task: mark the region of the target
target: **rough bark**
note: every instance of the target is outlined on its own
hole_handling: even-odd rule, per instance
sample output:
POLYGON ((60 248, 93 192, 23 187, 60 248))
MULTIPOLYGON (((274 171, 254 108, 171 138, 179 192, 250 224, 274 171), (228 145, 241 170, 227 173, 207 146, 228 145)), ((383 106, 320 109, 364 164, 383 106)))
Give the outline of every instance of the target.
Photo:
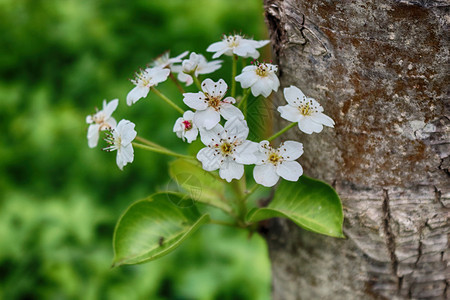
MULTIPOLYGON (((326 181, 336 188, 343 202, 345 218, 344 226, 345 240, 333 239, 305 231, 287 221, 273 220, 269 225, 267 236, 273 272, 273 299, 449 299, 449 256, 450 157, 449 60, 449 45, 448 32, 450 20, 448 1, 390 1, 363 0, 341 1, 307 0, 265 0, 266 19, 274 46, 274 53, 280 72, 281 90, 275 96, 275 102, 283 105, 282 88, 293 84, 324 105, 325 113, 336 121, 335 129, 325 129, 321 134, 305 135, 296 130, 290 130, 291 137, 303 141, 305 152, 300 159, 306 174, 326 181)), ((278 117, 277 127, 284 127, 286 122, 278 117)))

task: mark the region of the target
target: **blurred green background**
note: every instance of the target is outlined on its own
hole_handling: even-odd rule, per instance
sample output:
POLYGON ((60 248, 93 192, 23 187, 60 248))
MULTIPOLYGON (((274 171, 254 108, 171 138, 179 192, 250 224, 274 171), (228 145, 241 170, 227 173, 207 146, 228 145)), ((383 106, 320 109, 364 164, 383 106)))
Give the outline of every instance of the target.
MULTIPOLYGON (((101 152, 102 142, 94 150, 87 147, 85 117, 101 105, 103 99, 119 98, 120 102, 114 117, 118 120, 125 118, 134 121, 139 135, 184 152, 186 147, 171 131, 177 115, 152 94, 131 107, 126 106, 124 99, 133 86, 128 80, 136 70, 166 50, 176 55, 186 50, 195 51, 211 59, 211 53, 204 52, 208 45, 219 40, 223 33, 241 32, 257 39, 267 38, 261 0, 167 0, 163 1, 81 0, 0 0, 0 289, 0 299, 270 299, 270 267, 265 243, 259 236, 247 237, 247 233, 211 225, 202 229, 172 254, 148 264, 110 269, 112 258, 112 235, 116 221, 129 204, 159 190, 165 190, 168 182, 167 164, 170 158, 136 149, 134 163, 120 171, 115 163, 115 153, 101 152)), ((181 98, 172 84, 167 82, 157 87, 181 103, 181 98)), ((211 76, 215 80, 223 76, 229 83, 229 66, 211 76)))

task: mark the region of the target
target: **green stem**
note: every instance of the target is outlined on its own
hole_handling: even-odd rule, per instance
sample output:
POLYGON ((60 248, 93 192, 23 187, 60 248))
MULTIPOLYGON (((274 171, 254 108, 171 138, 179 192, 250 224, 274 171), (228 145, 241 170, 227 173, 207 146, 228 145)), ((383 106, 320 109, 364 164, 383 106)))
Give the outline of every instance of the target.
POLYGON ((138 136, 137 135, 135 139, 140 142, 148 145, 149 146, 156 148, 165 149, 165 148, 159 145, 144 138, 138 136))
POLYGON ((245 217, 247 213, 247 209, 245 201, 245 195, 244 191, 245 187, 242 186, 241 181, 241 180, 237 181, 233 180, 232 182, 232 186, 233 190, 236 195, 236 203, 238 210, 238 216, 237 220, 241 227, 245 225, 245 217))
POLYGON ((186 155, 176 153, 171 151, 164 148, 158 148, 145 145, 133 142, 132 145, 138 148, 144 149, 152 152, 159 153, 171 156, 188 159, 195 159, 194 157, 186 155))
POLYGON ((185 93, 185 92, 183 88, 178 80, 173 74, 172 71, 169 76, 170 76, 170 78, 175 84, 177 88, 182 94, 185 93))
POLYGON ((211 224, 222 225, 227 226, 236 227, 236 224, 234 223, 224 222, 226 221, 214 220, 212 219, 208 222, 211 224))
POLYGON ((202 90, 200 82, 197 76, 194 75, 194 72, 193 72, 190 74, 193 79, 193 80, 195 84, 199 90, 200 91, 202 90))
POLYGON ((289 125, 282 129, 278 132, 271 136, 272 137, 267 138, 268 141, 271 141, 287 131, 299 123, 297 122, 296 122, 289 124, 289 125))
POLYGON ((234 54, 233 56, 232 67, 232 82, 231 93, 231 97, 233 97, 234 99, 236 92, 236 81, 235 79, 237 71, 237 64, 238 56, 234 54))
POLYGON ((161 93, 160 91, 153 87, 151 87, 151 90, 168 104, 173 108, 179 112, 183 115, 184 114, 184 110, 182 109, 168 98, 168 97, 161 93))

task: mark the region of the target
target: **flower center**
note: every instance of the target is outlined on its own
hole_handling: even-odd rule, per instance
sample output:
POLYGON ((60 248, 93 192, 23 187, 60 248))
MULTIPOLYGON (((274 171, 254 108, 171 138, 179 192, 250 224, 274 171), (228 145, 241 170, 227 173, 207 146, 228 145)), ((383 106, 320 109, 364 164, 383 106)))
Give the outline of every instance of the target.
POLYGON ((260 64, 257 66, 256 73, 259 76, 264 77, 268 76, 270 70, 269 69, 266 64, 260 64))
POLYGON ((233 149, 233 147, 230 143, 226 142, 225 142, 221 144, 220 149, 223 155, 226 156, 232 153, 233 149))
POLYGON ((268 161, 274 165, 276 165, 280 162, 282 161, 282 157, 277 153, 276 152, 272 152, 268 157, 268 161))
POLYGON ((137 74, 136 72, 136 76, 135 80, 130 80, 136 85, 145 86, 149 86, 150 84, 151 78, 148 73, 147 71, 141 69, 137 74))
POLYGON ((207 93, 204 93, 209 106, 217 110, 218 110, 219 107, 221 103, 221 97, 216 97, 212 96, 207 93))
POLYGON ((311 115, 313 111, 310 106, 309 103, 304 104, 303 106, 299 106, 299 108, 298 108, 300 112, 303 116, 309 116, 311 115))
POLYGON ((102 149, 103 150, 109 152, 117 150, 120 151, 119 149, 121 148, 121 137, 120 135, 115 138, 114 135, 114 129, 108 129, 109 131, 104 139, 106 142, 110 145, 102 149))
POLYGON ((184 126, 184 130, 187 131, 191 129, 192 129, 193 125, 192 127, 192 122, 188 120, 185 120, 182 122, 184 126))
POLYGON ((240 46, 239 45, 241 38, 240 36, 236 35, 225 36, 224 38, 224 42, 225 40, 229 48, 234 48, 238 46, 240 46))

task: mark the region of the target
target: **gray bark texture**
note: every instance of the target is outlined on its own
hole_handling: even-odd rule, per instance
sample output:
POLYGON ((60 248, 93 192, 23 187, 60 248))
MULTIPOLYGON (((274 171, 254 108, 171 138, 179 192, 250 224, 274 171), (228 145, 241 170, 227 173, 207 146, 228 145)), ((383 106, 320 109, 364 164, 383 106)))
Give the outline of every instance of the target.
MULTIPOLYGON (((345 239, 334 239, 302 230, 289 221, 276 219, 270 221, 265 229, 272 263, 274 299, 450 299, 449 283, 450 271, 449 264, 450 152, 449 63, 449 1, 350 0, 346 1, 306 0, 265 0, 265 13, 282 88, 274 96, 275 103, 285 105, 282 93, 283 88, 292 85, 299 87, 307 96, 315 98, 336 122, 335 128, 326 128, 320 134, 306 135, 295 129, 290 129, 288 138, 303 141, 305 152, 299 160, 307 175, 323 180, 333 185, 342 199, 345 217, 344 226, 345 239)), ((277 113, 276 129, 288 125, 277 113)))

